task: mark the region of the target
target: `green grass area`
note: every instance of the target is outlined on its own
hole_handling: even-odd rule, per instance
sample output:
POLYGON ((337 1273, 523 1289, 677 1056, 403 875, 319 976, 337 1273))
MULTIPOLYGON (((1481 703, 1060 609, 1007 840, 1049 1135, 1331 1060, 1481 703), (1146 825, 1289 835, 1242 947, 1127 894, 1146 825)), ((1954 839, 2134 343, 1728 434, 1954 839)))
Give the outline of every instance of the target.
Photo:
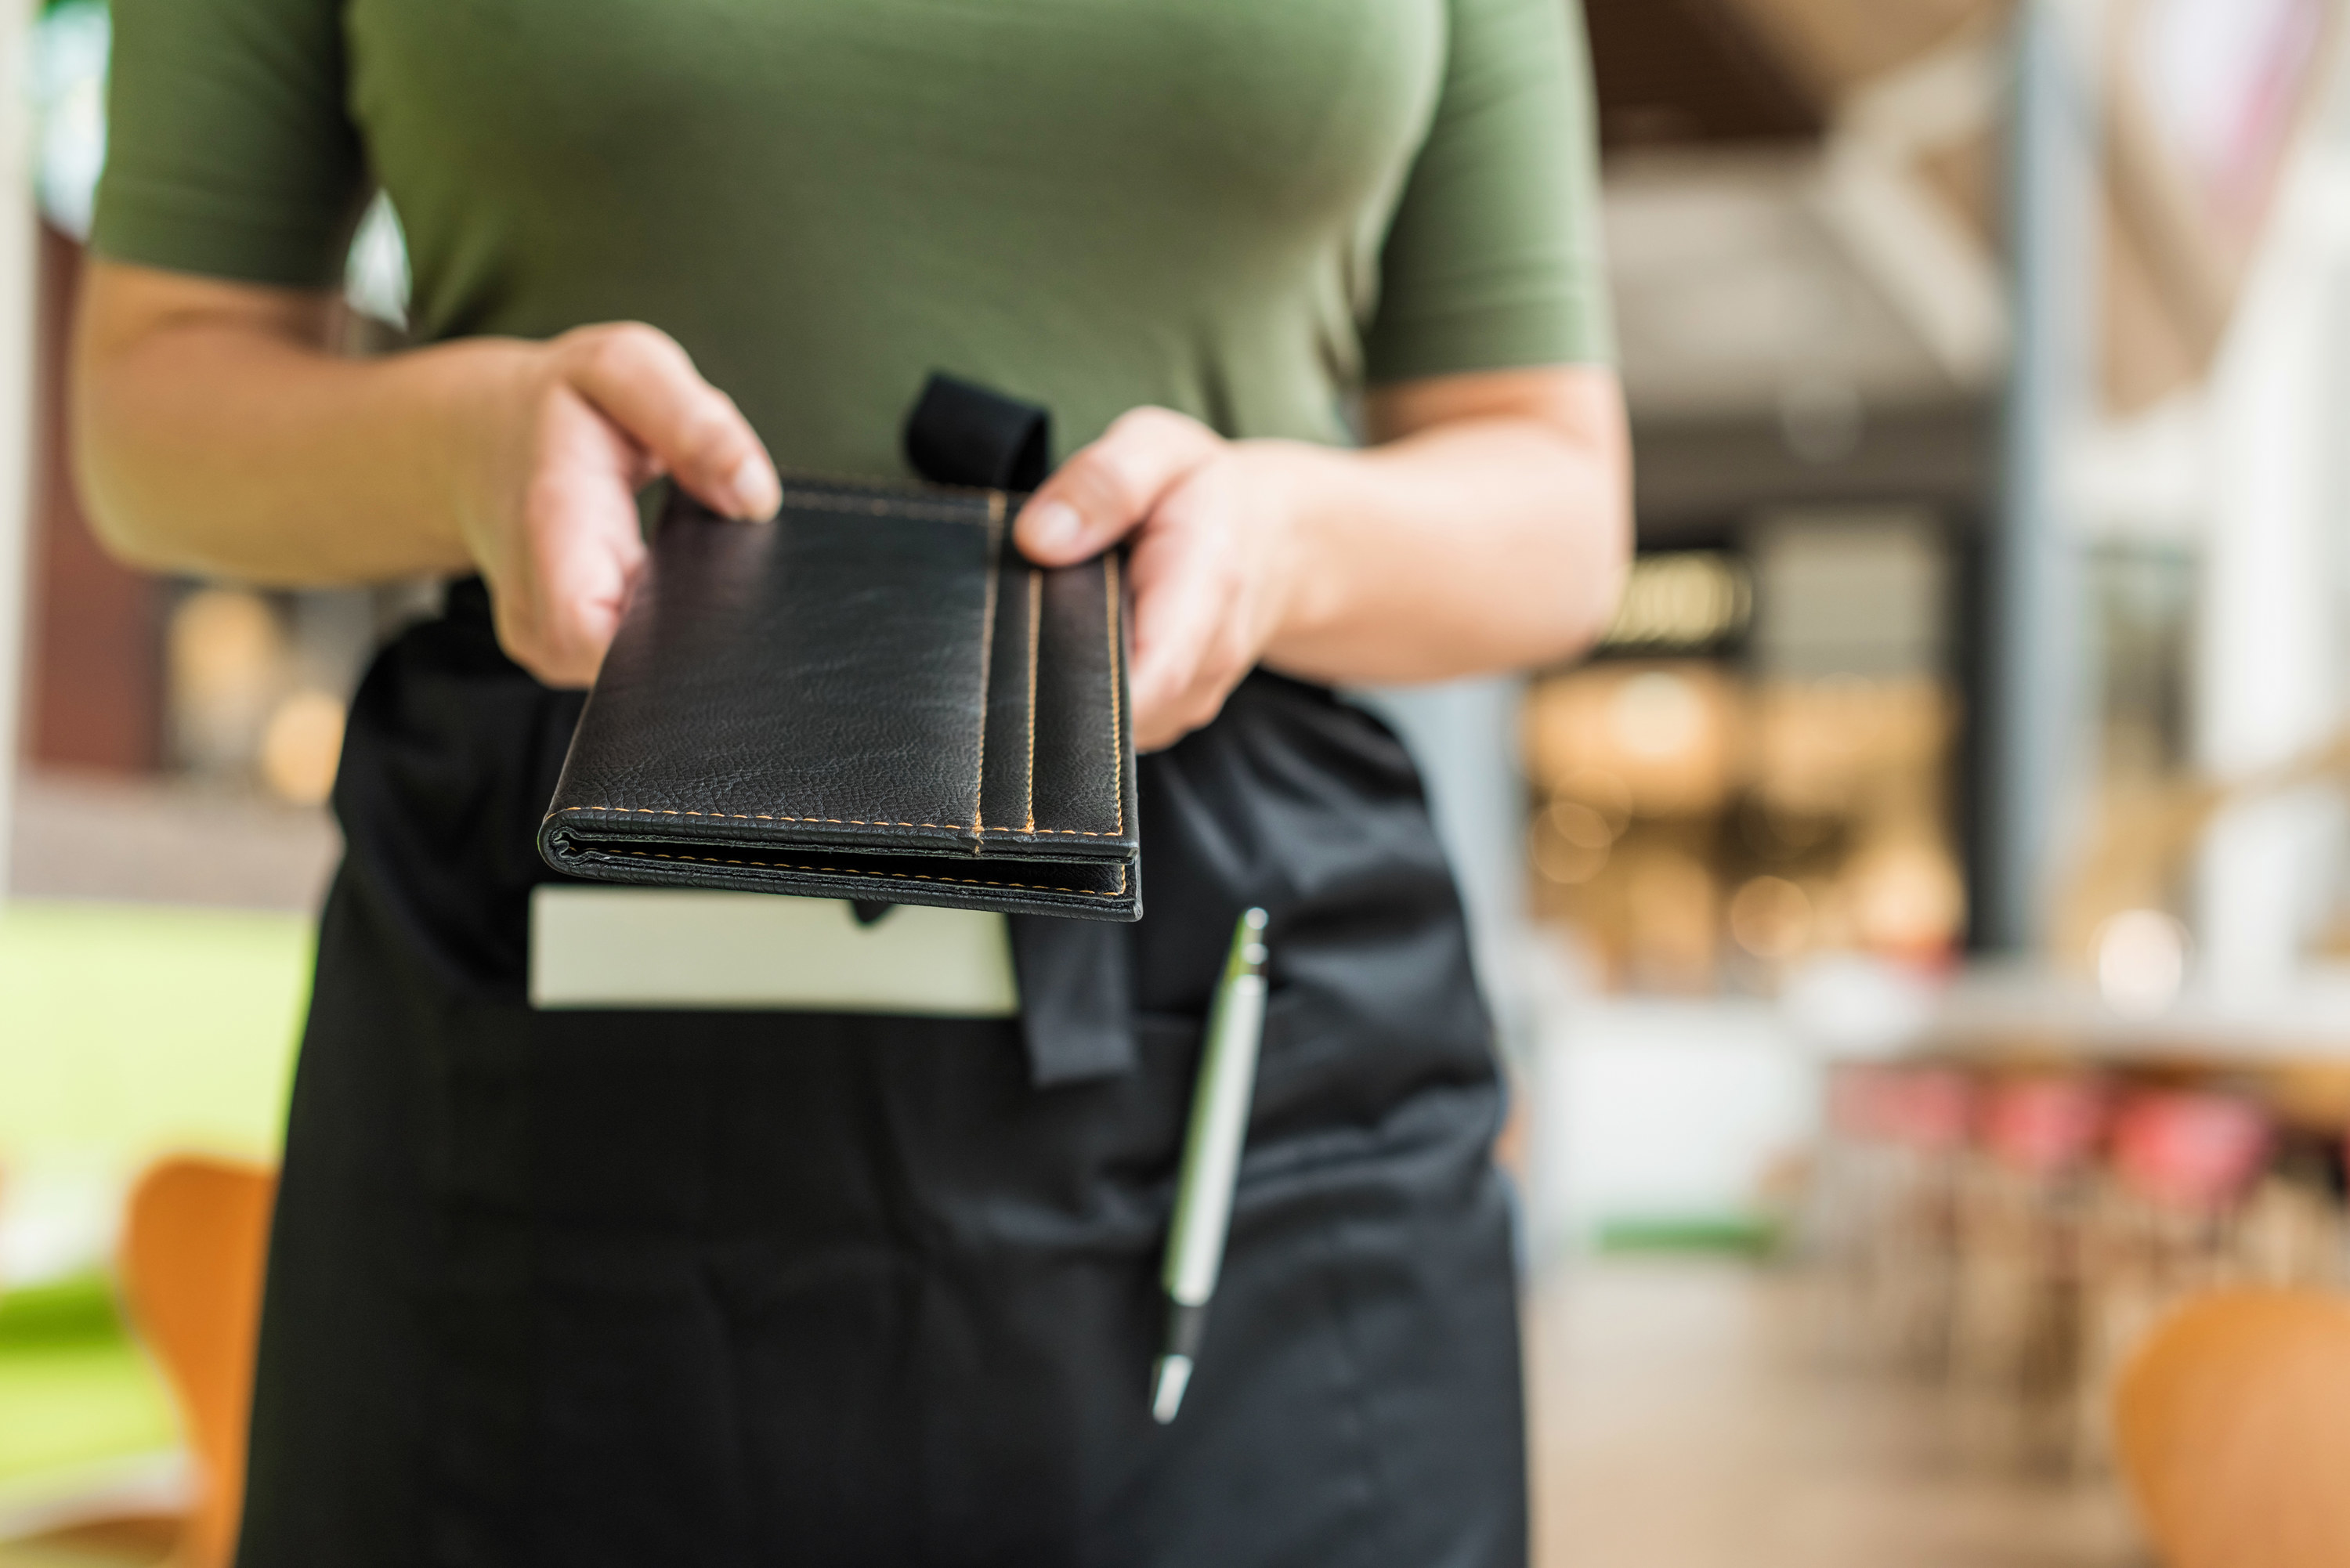
POLYGON ((9 1293, 0 1303, 0 1493, 131 1456, 170 1449, 178 1441, 174 1413, 161 1377, 126 1330, 107 1278, 94 1273, 9 1293))
POLYGON ((1768 1218, 1737 1214, 1621 1216, 1602 1220, 1596 1229, 1596 1244, 1602 1254, 1706 1253, 1761 1258, 1772 1254, 1779 1241, 1778 1225, 1768 1218))
POLYGON ((0 1172, 63 1157, 85 1166, 97 1158, 127 1170, 164 1149, 198 1148, 257 1159, 274 1159, 281 1143, 283 1109, 308 983, 313 936, 306 918, 264 912, 16 901, 0 907, 0 1172))
POLYGON ((0 1294, 0 1355, 39 1353, 50 1347, 84 1345, 121 1337, 124 1324, 110 1282, 104 1274, 93 1272, 36 1285, 18 1287, 0 1294))

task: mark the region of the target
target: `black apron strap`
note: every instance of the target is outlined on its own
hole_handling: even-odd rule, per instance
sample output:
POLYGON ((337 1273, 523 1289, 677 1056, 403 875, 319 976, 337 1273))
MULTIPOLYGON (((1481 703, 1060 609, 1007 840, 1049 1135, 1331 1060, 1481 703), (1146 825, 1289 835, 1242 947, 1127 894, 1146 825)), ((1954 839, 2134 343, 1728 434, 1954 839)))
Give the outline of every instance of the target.
MULTIPOLYGON (((1022 1005, 1022 1024, 1033 1085, 1042 1087, 1107 1078, 1129 1073, 1137 1064, 1128 931, 1117 923, 1047 916, 1011 915, 1009 921, 1022 1005)), ((1050 470, 1050 415, 1045 409, 935 371, 906 420, 905 453, 917 472, 932 483, 1016 491, 1034 490, 1050 470)))
POLYGON ((934 370, 906 421, 903 437, 906 455, 916 472, 931 483, 1014 491, 1034 491, 1050 470, 1050 414, 1045 409, 934 370))
POLYGON ((1132 1016, 1129 927, 1100 920, 1015 914, 1007 916, 1023 1007, 1022 1024, 1033 1085, 1040 1088, 1120 1076, 1134 1070, 1139 1060, 1132 1016))

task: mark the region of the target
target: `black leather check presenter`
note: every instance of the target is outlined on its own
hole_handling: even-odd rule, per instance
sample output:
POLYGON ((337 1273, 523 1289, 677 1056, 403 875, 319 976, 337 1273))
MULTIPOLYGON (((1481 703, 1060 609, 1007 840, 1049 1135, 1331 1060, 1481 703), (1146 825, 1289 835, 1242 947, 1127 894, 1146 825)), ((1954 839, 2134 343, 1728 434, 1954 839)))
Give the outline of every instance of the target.
POLYGON ((1044 570, 1018 556, 1007 536, 1020 497, 1005 493, 804 479, 785 474, 783 510, 769 525, 722 519, 681 494, 673 497, 577 728, 539 837, 543 857, 560 872, 588 879, 781 893, 1131 921, 1140 917, 1134 756, 1126 690, 1126 595, 1116 553, 1078 566, 1044 570))

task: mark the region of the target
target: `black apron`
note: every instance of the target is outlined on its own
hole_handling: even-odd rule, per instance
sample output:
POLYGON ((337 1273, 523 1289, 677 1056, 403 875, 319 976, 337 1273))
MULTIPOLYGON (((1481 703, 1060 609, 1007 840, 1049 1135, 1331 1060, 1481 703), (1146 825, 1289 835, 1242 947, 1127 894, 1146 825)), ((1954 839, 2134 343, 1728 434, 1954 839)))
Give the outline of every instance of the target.
MULTIPOLYGON (((1014 1023, 774 1012, 531 1011, 523 997, 530 888, 551 879, 533 843, 582 699, 544 689, 499 650, 478 583, 379 656, 354 701, 335 802, 348 849, 327 903, 273 1236, 255 1399, 243 1568, 910 1564, 1521 1565, 1526 1551, 1520 1365, 1506 1196, 1489 1156, 1502 1100, 1458 901, 1406 752, 1377 721, 1321 690, 1258 672, 1209 727, 1142 763, 1144 921, 1108 932, 1128 1010, 1116 1044, 1064 1054, 1014 1023), (1163 1322, 1158 1272, 1204 1014, 1235 916, 1252 903, 1270 910, 1273 982, 1261 1074, 1226 1260, 1197 1375, 1175 1424, 1151 1421, 1148 1383, 1163 1322)), ((1022 987, 1100 985, 1101 950, 1021 937, 1022 987)))

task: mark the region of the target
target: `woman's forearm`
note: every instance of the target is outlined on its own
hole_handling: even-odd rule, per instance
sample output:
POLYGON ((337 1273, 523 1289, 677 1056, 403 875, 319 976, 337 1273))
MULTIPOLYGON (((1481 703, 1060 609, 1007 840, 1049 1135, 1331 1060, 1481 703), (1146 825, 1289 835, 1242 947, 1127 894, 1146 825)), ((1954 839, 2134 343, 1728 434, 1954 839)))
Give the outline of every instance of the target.
POLYGON ((1323 681, 1411 682, 1549 663, 1582 650, 1603 632, 1622 583, 1629 545, 1627 480, 1620 431, 1603 416, 1587 434, 1520 414, 1453 419, 1357 453, 1284 444, 1248 453, 1285 495, 1296 540, 1290 607, 1264 651, 1269 665, 1323 681))
POLYGON ((587 685, 599 665, 644 553, 633 495, 664 472, 713 509, 745 519, 773 516, 782 495, 771 462, 733 402, 702 379, 676 342, 642 323, 580 327, 545 342, 482 337, 358 362, 318 348, 326 308, 324 296, 212 281, 101 263, 91 268, 76 348, 77 460, 84 493, 99 531, 118 552, 139 565, 278 584, 323 585, 477 570, 489 579, 501 641, 516 659, 554 685, 587 685))
POLYGON ((363 361, 337 357, 317 345, 326 306, 317 296, 235 289, 206 300, 209 286, 189 279, 194 300, 167 286, 159 300, 143 276, 102 265, 95 269, 80 337, 75 404, 78 469, 93 523, 113 549, 140 566, 286 585, 348 583, 464 569, 470 563, 456 504, 466 452, 467 405, 505 378, 521 344, 472 342, 363 361))

